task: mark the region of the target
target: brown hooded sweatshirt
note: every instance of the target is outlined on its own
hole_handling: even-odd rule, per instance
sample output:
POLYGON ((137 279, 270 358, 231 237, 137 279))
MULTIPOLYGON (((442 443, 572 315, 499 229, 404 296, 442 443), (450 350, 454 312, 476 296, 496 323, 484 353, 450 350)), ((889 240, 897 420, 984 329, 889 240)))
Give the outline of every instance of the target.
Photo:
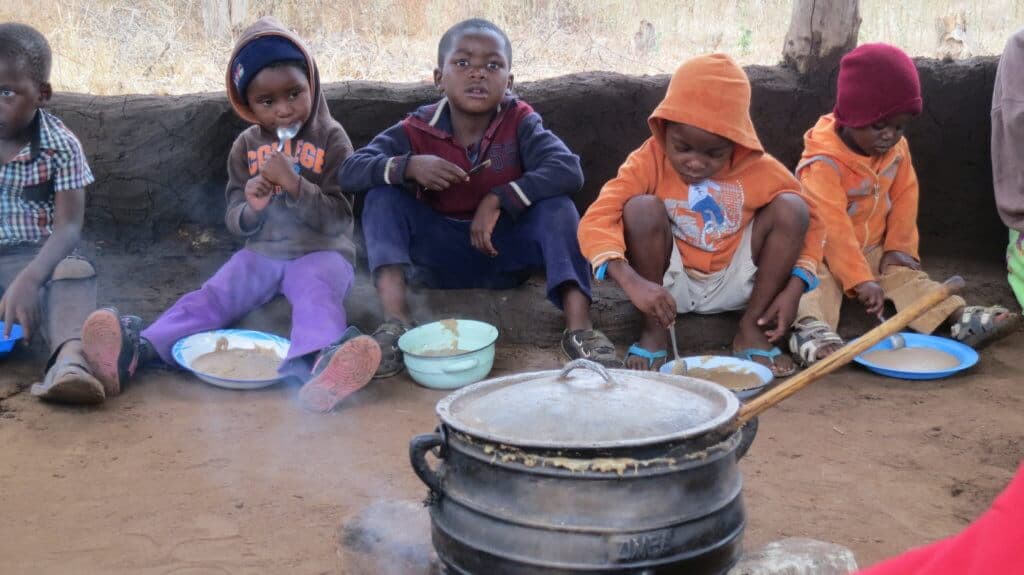
POLYGON ((271 258, 294 259, 315 251, 338 251, 354 264, 355 256, 352 201, 338 186, 336 175, 343 162, 353 151, 351 141, 340 124, 332 118, 320 85, 319 74, 314 60, 301 40, 271 17, 264 17, 247 29, 239 39, 229 60, 226 82, 229 101, 238 115, 253 125, 241 133, 234 142, 228 160, 228 172, 226 226, 232 233, 246 238, 246 247, 271 258), (244 230, 240 221, 246 204, 244 189, 248 180, 257 175, 268 153, 278 145, 276 134, 259 125, 244 96, 237 93, 232 78, 231 64, 243 46, 257 38, 271 35, 281 36, 295 44, 306 56, 312 100, 310 115, 295 138, 285 145, 284 152, 290 154, 300 166, 300 198, 296 200, 285 194, 273 200, 262 213, 261 223, 254 230, 244 230))
POLYGON ((998 66, 995 82, 991 114, 992 129, 991 138, 991 149, 995 195, 999 215, 1006 226, 1024 233, 1024 29, 1020 29, 1010 38, 1006 45, 998 66))

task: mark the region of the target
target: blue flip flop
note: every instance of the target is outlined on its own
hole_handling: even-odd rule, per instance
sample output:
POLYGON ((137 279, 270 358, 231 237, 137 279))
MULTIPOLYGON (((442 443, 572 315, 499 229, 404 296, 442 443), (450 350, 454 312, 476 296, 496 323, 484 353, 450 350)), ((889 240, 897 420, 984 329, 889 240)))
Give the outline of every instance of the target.
POLYGON ((775 377, 787 377, 793 375, 798 370, 794 364, 793 369, 784 372, 776 370, 775 359, 782 354, 782 350, 776 346, 769 350, 765 350, 754 348, 749 348, 733 352, 733 357, 750 361, 755 361, 753 357, 760 357, 767 358, 770 363, 769 367, 775 377))
POLYGON ((660 359, 667 359, 668 354, 667 350, 663 350, 652 352, 641 347, 640 347, 638 343, 633 343, 628 350, 626 355, 627 359, 630 355, 640 357, 647 360, 649 370, 653 370, 655 362, 660 359))

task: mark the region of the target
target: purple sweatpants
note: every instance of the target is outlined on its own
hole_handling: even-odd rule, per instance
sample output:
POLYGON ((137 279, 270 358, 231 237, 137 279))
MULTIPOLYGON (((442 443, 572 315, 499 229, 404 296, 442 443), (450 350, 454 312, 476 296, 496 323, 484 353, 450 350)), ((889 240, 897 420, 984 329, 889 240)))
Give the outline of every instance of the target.
POLYGON ((227 262, 198 290, 184 295, 140 335, 149 341, 164 361, 174 365, 170 350, 179 339, 200 332, 228 327, 281 292, 292 305, 291 346, 284 365, 291 360, 322 349, 338 341, 346 329, 346 316, 343 301, 353 282, 354 274, 352 265, 339 253, 326 251, 314 252, 293 260, 273 259, 243 248, 227 262))

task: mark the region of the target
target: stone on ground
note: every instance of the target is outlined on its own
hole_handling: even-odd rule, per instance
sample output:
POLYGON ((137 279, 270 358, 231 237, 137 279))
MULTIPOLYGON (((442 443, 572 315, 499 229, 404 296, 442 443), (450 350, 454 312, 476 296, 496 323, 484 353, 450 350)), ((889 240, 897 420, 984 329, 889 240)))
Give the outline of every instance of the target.
POLYGON ((855 572, 858 568, 852 551, 840 545, 806 538, 788 538, 773 542, 744 556, 727 575, 845 575, 855 572))

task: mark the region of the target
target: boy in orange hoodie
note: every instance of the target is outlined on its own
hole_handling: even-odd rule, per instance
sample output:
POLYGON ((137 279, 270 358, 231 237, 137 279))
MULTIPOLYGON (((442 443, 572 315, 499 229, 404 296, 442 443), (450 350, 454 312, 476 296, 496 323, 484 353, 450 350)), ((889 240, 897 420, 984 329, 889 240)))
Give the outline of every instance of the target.
POLYGON ((578 233, 581 249, 599 278, 612 277, 646 318, 640 339, 630 347, 625 362, 632 369, 657 369, 667 358, 668 329, 673 329, 677 313, 709 313, 745 309, 733 342, 734 355, 769 365, 777 376, 790 375, 796 367, 772 342, 784 337, 794 319, 801 293, 814 287, 817 255, 805 239, 809 225, 815 225, 799 192, 799 184, 784 166, 763 150, 749 115, 751 87, 743 70, 726 55, 716 54, 687 60, 673 75, 664 98, 648 120, 653 135, 628 157, 615 178, 606 184, 581 221, 578 233))
MULTIPOLYGON (((805 134, 805 150, 796 171, 805 193, 828 232, 823 254, 826 265, 819 267, 820 288, 802 298, 790 344, 791 352, 807 365, 823 359, 844 343, 836 332, 843 295, 857 298, 869 314, 881 316, 885 299, 891 300, 899 311, 938 285, 921 270, 918 248, 918 183, 903 130, 906 124, 923 110, 918 73, 911 59, 898 48, 884 44, 863 44, 841 59, 835 108, 805 134)), ((1003 307, 966 306, 962 297, 952 296, 910 324, 914 330, 929 334, 948 320, 953 338, 975 347, 1007 331, 1017 318, 1003 307)))

